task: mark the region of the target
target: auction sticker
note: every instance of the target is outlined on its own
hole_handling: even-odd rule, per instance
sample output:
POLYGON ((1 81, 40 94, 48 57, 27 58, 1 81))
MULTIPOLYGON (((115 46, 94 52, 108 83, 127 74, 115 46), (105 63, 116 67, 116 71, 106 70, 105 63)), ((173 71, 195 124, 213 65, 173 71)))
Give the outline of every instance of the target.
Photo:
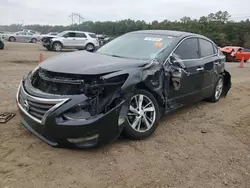
POLYGON ((163 43, 161 42, 157 42, 153 45, 159 47, 163 45, 163 43))
POLYGON ((147 38, 144 38, 144 40, 149 41, 159 42, 162 41, 162 38, 149 37, 145 37, 147 38))

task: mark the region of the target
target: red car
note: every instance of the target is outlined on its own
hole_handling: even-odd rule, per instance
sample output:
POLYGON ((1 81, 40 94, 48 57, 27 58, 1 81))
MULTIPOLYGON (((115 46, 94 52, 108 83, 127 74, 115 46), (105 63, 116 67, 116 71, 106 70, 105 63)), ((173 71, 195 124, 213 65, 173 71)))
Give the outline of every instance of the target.
POLYGON ((250 58, 250 49, 244 49, 243 47, 235 46, 225 46, 227 47, 220 48, 220 49, 226 57, 226 61, 230 62, 235 61, 241 61, 244 56, 244 61, 247 62, 250 58))

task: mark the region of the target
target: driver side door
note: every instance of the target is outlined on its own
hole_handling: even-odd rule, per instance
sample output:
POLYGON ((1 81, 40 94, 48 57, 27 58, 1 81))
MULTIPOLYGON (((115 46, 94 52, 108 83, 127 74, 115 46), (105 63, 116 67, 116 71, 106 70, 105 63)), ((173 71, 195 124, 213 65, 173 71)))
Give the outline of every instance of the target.
POLYGON ((180 42, 179 44, 173 52, 173 56, 174 56, 177 62, 181 62, 186 67, 179 69, 182 71, 179 88, 177 88, 173 85, 173 81, 174 75, 173 73, 170 77, 169 84, 169 89, 168 100, 173 102, 180 106, 200 100, 202 96, 202 91, 204 80, 204 66, 202 60, 201 62, 200 54, 198 38, 194 37, 192 38, 187 38, 180 42))
POLYGON ((67 47, 71 47, 75 46, 75 42, 76 38, 75 39, 76 35, 75 32, 67 32, 69 33, 65 34, 63 40, 62 38, 63 42, 63 46, 67 47))

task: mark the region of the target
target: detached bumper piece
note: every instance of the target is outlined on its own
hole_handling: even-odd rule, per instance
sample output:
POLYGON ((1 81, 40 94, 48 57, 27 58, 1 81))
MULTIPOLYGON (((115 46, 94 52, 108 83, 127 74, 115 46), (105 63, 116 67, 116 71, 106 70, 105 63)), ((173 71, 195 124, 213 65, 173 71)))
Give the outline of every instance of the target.
POLYGON ((4 112, 5 113, 0 113, 0 123, 6 123, 16 115, 14 113, 4 112))

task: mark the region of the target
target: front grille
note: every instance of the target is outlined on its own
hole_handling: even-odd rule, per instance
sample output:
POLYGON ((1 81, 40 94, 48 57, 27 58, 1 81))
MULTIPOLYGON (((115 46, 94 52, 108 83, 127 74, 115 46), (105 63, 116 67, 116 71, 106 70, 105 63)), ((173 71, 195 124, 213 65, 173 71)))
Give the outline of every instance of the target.
POLYGON ((24 91, 23 87, 21 87, 19 91, 18 100, 19 103, 25 112, 29 114, 34 119, 38 122, 41 123, 43 118, 46 113, 58 104, 63 101, 67 101, 64 99, 46 100, 42 98, 33 97, 29 95, 24 91))

